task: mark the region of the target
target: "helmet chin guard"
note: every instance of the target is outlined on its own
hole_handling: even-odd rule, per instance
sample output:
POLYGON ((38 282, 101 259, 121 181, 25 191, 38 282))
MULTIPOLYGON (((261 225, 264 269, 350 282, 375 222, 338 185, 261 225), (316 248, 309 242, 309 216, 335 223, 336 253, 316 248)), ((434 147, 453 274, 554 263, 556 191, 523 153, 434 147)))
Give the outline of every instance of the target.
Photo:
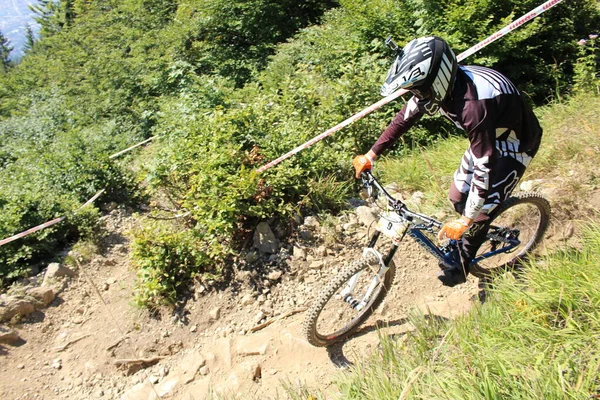
MULTIPOLYGON (((436 113, 452 88, 458 65, 455 55, 443 39, 433 36, 412 39, 401 51, 396 50, 398 54, 380 91, 382 96, 387 96, 400 89, 410 90, 419 100, 420 109, 430 114, 436 113)), ((387 43, 392 41, 388 38, 387 43)))

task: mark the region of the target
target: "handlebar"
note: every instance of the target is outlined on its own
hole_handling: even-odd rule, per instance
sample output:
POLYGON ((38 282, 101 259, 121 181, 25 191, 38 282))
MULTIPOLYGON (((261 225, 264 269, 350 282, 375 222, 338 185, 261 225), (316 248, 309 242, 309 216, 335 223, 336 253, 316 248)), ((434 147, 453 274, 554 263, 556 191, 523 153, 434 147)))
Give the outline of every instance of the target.
POLYGON ((414 219, 418 219, 437 228, 441 228, 443 224, 440 222, 428 216, 410 211, 402 201, 395 198, 390 195, 375 177, 370 170, 366 170, 360 173, 364 186, 368 189, 375 187, 379 193, 383 194, 391 207, 397 212, 410 221, 414 219))

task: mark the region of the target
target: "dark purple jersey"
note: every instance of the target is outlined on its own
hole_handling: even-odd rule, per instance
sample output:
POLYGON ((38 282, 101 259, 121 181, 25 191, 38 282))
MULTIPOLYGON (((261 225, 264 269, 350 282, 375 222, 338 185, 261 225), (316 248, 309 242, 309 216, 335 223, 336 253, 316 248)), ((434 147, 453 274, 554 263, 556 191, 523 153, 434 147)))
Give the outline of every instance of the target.
MULTIPOLYGON (((459 66, 454 86, 449 97, 441 107, 440 112, 457 126, 467 132, 470 144, 454 177, 455 184, 460 191, 469 194, 464 214, 472 219, 480 213, 490 190, 490 175, 494 173, 496 161, 499 157, 510 157, 527 166, 538 148, 541 140, 542 130, 532 110, 523 100, 522 96, 510 80, 498 72, 488 68, 475 66, 459 66)), ((371 150, 378 155, 397 141, 399 137, 417 122, 423 115, 417 104, 417 99, 414 97, 409 100, 376 142, 371 150)))

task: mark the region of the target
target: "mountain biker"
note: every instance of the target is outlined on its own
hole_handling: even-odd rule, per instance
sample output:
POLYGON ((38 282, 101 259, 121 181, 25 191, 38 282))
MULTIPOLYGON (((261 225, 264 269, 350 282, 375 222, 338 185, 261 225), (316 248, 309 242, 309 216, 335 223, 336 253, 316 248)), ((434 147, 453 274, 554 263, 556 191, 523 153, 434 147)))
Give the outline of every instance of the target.
POLYGON ((538 150, 542 135, 540 124, 521 94, 508 78, 496 71, 485 67, 459 65, 454 54, 446 42, 439 37, 429 36, 412 40, 399 52, 381 89, 381 95, 386 96, 401 88, 409 90, 413 95, 381 135, 366 155, 357 156, 353 161, 357 179, 362 171, 371 169, 374 161, 382 152, 391 146, 426 113, 432 115, 439 112, 467 133, 470 143, 454 176, 448 196, 456 211, 461 214, 460 218, 444 224, 438 235, 440 240, 446 237, 450 239, 463 239, 462 265, 441 271, 438 277, 442 284, 451 287, 466 281, 470 264, 486 236, 489 226, 489 213, 510 195, 538 150))

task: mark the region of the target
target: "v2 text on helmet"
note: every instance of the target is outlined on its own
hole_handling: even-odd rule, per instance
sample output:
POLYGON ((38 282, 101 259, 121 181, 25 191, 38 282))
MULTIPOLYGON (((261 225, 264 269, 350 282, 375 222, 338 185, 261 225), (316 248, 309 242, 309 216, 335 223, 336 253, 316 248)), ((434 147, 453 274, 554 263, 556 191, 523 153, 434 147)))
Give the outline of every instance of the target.
POLYGON ((381 96, 387 96, 399 89, 406 89, 410 91, 419 99, 418 104, 421 109, 429 114, 436 113, 452 88, 458 65, 456 57, 444 39, 434 36, 429 36, 412 40, 399 52, 381 89, 381 96))

